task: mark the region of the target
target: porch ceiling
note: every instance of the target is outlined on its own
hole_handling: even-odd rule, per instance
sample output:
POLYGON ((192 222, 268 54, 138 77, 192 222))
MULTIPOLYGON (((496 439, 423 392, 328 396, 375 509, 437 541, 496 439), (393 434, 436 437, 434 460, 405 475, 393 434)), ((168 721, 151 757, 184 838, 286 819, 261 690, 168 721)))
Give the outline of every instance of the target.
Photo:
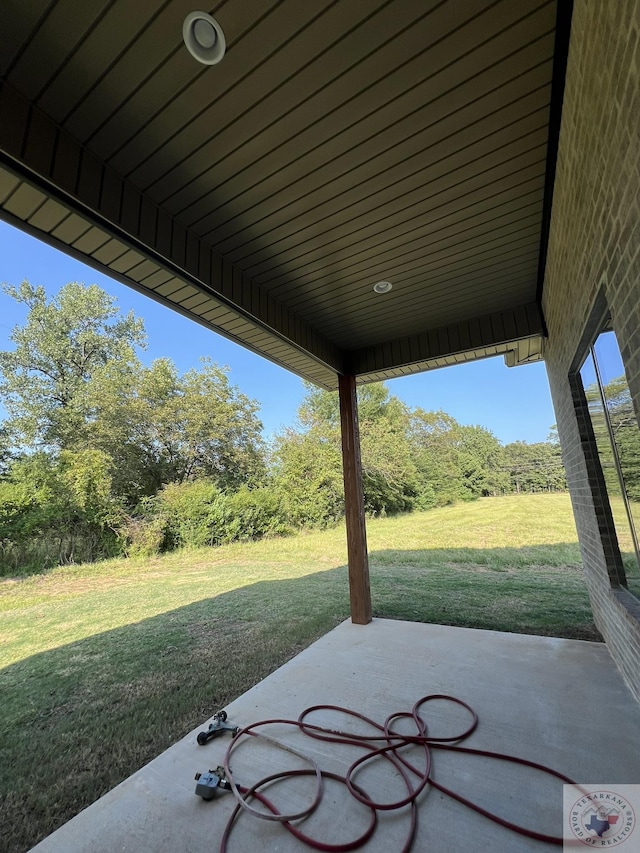
POLYGON ((538 300, 552 183, 557 113, 566 41, 556 41, 556 2, 468 0, 464 3, 404 0, 319 0, 313 4, 289 0, 226 0, 212 10, 227 36, 227 53, 219 66, 199 66, 182 43, 182 21, 194 4, 188 0, 99 0, 80 4, 73 0, 5 0, 0 6, 0 215, 323 386, 334 387, 336 374, 354 372, 363 382, 498 353, 509 353, 510 364, 538 357, 544 328, 538 300), (392 292, 378 296, 371 288, 379 279, 393 282, 392 292))

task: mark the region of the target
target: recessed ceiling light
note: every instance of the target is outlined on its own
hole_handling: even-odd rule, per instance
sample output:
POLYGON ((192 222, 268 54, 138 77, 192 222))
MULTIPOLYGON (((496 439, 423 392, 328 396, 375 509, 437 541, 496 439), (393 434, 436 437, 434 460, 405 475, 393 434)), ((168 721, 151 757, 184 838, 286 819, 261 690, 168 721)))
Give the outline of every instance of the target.
POLYGON ((226 42, 223 30, 215 19, 207 13, 197 11, 187 14, 183 24, 183 37, 186 47, 194 58, 202 64, 211 65, 219 63, 225 54, 226 42))
POLYGON ((376 293, 381 294, 387 293, 391 290, 393 286, 391 282, 387 281, 380 281, 373 285, 373 289, 376 293))

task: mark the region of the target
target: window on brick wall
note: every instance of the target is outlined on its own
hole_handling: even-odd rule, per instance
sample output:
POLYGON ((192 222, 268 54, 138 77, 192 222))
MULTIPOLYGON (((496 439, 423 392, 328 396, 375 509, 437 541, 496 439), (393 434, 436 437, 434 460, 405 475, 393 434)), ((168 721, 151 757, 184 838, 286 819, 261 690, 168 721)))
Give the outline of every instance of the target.
POLYGON ((589 351, 580 373, 588 405, 601 466, 606 485, 629 590, 640 599, 640 549, 638 533, 640 529, 640 434, 617 340, 608 319, 589 351))

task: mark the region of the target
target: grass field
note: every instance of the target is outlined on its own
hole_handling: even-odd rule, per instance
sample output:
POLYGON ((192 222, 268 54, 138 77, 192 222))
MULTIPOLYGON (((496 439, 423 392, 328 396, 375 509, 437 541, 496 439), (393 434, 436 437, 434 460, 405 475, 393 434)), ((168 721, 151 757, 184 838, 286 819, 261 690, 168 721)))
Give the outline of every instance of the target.
MULTIPOLYGON (((100 564, 62 567, 37 576, 0 581, 0 850, 21 853, 349 615, 345 536, 343 528, 288 538, 177 553, 146 561, 111 560, 100 564)), ((581 574, 579 550, 568 495, 541 495, 484 499, 475 503, 368 522, 374 615, 382 617, 585 639, 597 639, 581 574)))

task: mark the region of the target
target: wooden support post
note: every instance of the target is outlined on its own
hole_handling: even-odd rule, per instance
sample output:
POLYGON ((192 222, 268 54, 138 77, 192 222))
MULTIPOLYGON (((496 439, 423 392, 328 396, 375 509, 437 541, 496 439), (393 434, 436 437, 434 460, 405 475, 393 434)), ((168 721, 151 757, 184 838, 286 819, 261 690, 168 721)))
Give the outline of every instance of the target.
POLYGON ((339 376, 339 388, 346 522, 351 613, 352 622, 356 624, 368 624, 372 618, 372 612, 366 531, 359 432, 355 375, 339 376))

